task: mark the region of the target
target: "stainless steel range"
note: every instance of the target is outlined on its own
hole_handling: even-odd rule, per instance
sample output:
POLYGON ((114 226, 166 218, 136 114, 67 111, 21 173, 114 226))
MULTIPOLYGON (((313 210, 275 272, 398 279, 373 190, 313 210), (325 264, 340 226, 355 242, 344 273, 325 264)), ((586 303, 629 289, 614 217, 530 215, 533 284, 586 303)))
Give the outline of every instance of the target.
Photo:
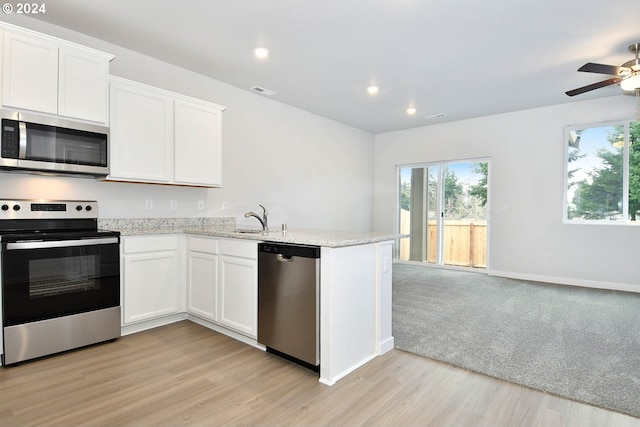
POLYGON ((4 343, 3 366, 120 337, 120 293, 119 232, 97 230, 98 205, 96 201, 0 200, 0 234, 1 252, 0 279, 2 294, 2 327, 4 343))

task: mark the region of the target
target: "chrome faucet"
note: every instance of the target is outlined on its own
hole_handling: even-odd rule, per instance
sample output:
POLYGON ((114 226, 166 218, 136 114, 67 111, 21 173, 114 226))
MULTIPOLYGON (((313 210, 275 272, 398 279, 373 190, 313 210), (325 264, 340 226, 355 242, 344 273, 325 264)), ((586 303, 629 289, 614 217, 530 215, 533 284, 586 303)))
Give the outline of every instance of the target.
POLYGON ((255 217, 261 223, 263 230, 264 231, 268 231, 268 213, 266 209, 263 205, 258 205, 263 209, 263 213, 262 218, 257 214, 256 213, 251 211, 244 214, 244 218, 255 217))

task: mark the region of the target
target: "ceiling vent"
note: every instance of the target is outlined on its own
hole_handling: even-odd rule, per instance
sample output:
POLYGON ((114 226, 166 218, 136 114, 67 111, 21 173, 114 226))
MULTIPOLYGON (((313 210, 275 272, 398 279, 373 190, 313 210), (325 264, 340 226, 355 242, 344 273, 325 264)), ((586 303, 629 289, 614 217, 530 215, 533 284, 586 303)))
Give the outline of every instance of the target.
POLYGON ((259 93, 263 95, 270 96, 275 94, 275 92, 259 86, 255 86, 250 89, 253 91, 259 93))
POLYGON ((438 114, 434 114, 427 116, 425 116, 425 119, 433 119, 445 117, 448 115, 445 113, 436 113, 438 114))

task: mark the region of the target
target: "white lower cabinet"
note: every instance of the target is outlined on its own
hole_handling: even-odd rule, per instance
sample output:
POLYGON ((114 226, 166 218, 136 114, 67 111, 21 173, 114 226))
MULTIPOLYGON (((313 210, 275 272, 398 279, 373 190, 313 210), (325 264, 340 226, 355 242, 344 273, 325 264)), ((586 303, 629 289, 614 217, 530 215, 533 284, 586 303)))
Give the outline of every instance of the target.
POLYGON ((218 265, 219 261, 218 252, 218 240, 204 237, 187 236, 187 311, 192 314, 214 322, 218 321, 218 265))
POLYGON ((221 254, 220 259, 220 324, 246 334, 257 339, 257 259, 253 259, 221 254))
POLYGON ((181 265, 184 249, 180 250, 180 236, 174 235, 152 236, 123 236, 122 241, 122 268, 123 290, 122 294, 123 318, 124 325, 178 313, 185 311, 184 304, 184 282, 181 265))
POLYGON ((188 298, 187 309, 189 313, 208 320, 252 338, 257 338, 257 242, 231 239, 213 239, 204 237, 188 236, 187 241, 187 270, 188 298))

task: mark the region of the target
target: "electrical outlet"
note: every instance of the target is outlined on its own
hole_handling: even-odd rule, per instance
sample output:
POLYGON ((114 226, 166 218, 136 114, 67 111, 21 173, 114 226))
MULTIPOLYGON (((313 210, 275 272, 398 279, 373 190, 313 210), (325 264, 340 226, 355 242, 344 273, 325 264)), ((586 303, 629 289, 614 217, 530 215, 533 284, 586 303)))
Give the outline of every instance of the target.
POLYGON ((548 263, 551 262, 552 262, 552 255, 550 253, 546 253, 544 256, 544 261, 548 263))
POLYGON ((199 210, 203 210, 204 208, 204 200, 198 200, 197 203, 197 207, 199 210))
POLYGON ((149 199, 148 198, 145 202, 145 208, 151 210, 149 209, 153 209, 153 201, 149 199))
POLYGON ((170 206, 172 210, 176 210, 178 206, 178 204, 177 200, 171 200, 170 202, 170 206))

